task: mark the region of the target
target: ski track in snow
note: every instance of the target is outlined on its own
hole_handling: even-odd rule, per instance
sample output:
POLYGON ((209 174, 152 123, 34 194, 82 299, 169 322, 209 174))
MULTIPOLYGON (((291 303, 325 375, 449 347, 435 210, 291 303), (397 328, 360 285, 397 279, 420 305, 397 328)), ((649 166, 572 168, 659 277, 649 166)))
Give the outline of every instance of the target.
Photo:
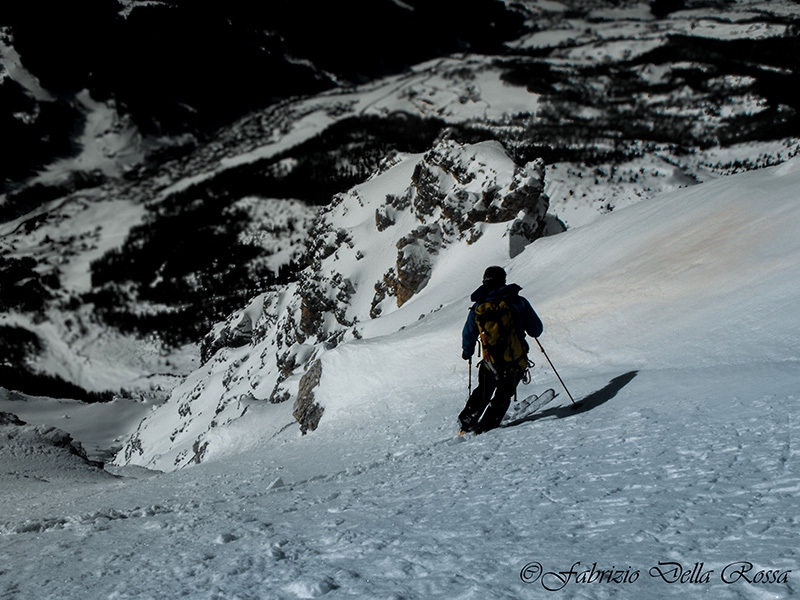
MULTIPOLYGON (((326 473, 327 443, 315 444, 299 480, 256 452, 244 456, 234 469, 212 463, 177 473, 94 484, 46 501, 39 517, 0 522, 0 598, 86 598, 87 589, 96 598, 309 598, 313 597, 458 598, 538 598, 547 591, 519 580, 520 568, 536 560, 552 571, 568 570, 573 564, 640 571, 640 578, 632 584, 570 584, 555 597, 671 597, 702 590, 718 598, 791 597, 792 585, 725 585, 717 577, 726 564, 746 559, 767 568, 796 569, 797 494, 800 490, 791 409, 797 398, 790 393, 759 393, 759 384, 737 391, 730 373, 713 370, 621 373, 616 387, 599 376, 579 383, 596 390, 582 410, 554 402, 530 423, 473 437, 456 437, 447 422, 437 440, 403 439, 388 422, 374 433, 388 440, 380 456, 348 439, 366 455, 348 457, 348 467, 326 473), (690 570, 697 561, 714 571, 708 584, 668 584, 647 574, 658 561, 677 561, 690 570), (682 379, 686 395, 673 396, 675 379, 682 379), (728 399, 728 406, 703 402, 703 396, 728 399)), ((785 381, 796 364, 750 367, 753 382, 770 375, 785 381)), ((440 401, 453 408, 463 400, 454 394, 440 401)), ((291 438, 285 443, 290 448, 309 439, 291 438)))

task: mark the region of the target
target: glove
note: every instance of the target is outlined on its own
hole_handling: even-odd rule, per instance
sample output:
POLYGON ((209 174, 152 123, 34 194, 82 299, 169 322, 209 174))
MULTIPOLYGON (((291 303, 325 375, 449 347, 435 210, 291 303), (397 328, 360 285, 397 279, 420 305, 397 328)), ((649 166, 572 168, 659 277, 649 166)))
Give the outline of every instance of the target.
POLYGON ((464 350, 462 352, 462 358, 465 360, 467 360, 471 359, 472 356, 472 352, 471 352, 464 350))

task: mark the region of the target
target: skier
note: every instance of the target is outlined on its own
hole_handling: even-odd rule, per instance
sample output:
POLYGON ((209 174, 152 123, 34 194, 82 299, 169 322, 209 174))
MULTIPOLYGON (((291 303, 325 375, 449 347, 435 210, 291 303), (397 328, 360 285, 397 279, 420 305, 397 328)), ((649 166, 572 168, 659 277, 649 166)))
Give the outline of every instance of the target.
POLYGON ((473 432, 482 433, 498 426, 509 407, 518 385, 528 371, 529 366, 527 354, 529 348, 524 334, 537 338, 543 333, 543 324, 527 299, 519 295, 522 288, 516 284, 506 284, 506 271, 498 266, 491 266, 485 270, 481 286, 471 294, 472 306, 462 332, 462 358, 469 361, 474 353, 476 341, 480 338, 483 354, 478 370, 478 384, 459 415, 460 433, 473 432))

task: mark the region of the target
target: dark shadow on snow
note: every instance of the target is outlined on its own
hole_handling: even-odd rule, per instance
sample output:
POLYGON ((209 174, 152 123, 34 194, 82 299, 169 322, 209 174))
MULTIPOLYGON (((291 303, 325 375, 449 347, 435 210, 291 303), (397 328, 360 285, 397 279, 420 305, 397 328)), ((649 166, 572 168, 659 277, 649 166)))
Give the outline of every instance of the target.
MULTIPOLYGON (((594 392, 580 400, 574 405, 562 407, 563 412, 571 414, 585 412, 593 409, 601 405, 610 400, 638 374, 638 371, 632 371, 614 378, 603 388, 594 392)), ((560 414, 559 417, 567 416, 567 414, 560 414)))
POLYGON ((632 371, 611 379, 607 385, 600 389, 579 400, 574 404, 570 403, 569 405, 547 409, 533 415, 525 421, 533 421, 548 417, 564 418, 589 411, 598 407, 610 400, 638 374, 638 371, 632 371))

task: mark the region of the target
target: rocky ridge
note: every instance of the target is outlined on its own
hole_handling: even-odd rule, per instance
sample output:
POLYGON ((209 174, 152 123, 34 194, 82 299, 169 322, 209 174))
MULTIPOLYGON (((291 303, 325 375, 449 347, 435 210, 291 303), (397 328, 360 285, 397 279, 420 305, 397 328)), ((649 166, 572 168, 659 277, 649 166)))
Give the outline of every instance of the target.
POLYGON ((202 372, 178 387, 158 414, 144 421, 118 458, 124 462, 144 464, 164 456, 152 448, 163 447, 163 421, 174 423, 166 449, 177 466, 202 459, 209 447, 208 432, 243 415, 252 402, 293 403, 293 414, 303 433, 316 429, 324 417, 324 404, 314 394, 322 373, 324 353, 344 342, 364 337, 366 324, 393 313, 423 293, 440 259, 480 240, 488 226, 502 227, 509 257, 559 223, 546 215, 549 202, 544 190, 544 167, 541 160, 518 166, 497 141, 466 145, 443 138, 428 152, 421 155, 396 155, 369 180, 336 197, 332 203, 320 210, 312 228, 307 248, 310 264, 300 275, 299 281, 283 291, 263 293, 205 337, 202 372))
MULTIPOLYGON (((532 214, 497 224, 516 200, 493 201, 491 189, 482 190, 484 205, 473 204, 464 174, 450 168, 438 142, 448 139, 464 147, 482 142, 499 143, 520 171, 540 160, 552 217, 545 217, 544 233, 558 230, 558 219, 571 228, 664 191, 786 161, 798 153, 797 48, 799 18, 796 3, 788 1, 594 2, 572 0, 556 3, 531 1, 508 3, 510 10, 528 19, 523 32, 509 28, 516 40, 439 58, 417 57, 400 72, 355 86, 340 79, 325 91, 257 108, 222 129, 172 138, 143 159, 126 144, 140 140, 126 125, 132 105, 82 93, 83 155, 49 167, 55 181, 38 178, 0 197, 0 328, 0 362, 18 374, 12 388, 28 394, 89 399, 125 396, 158 404, 188 375, 183 388, 241 361, 255 385, 223 406, 209 398, 217 383, 205 381, 209 401, 185 402, 165 438, 198 439, 215 417, 201 418, 196 428, 182 415, 212 405, 217 423, 271 398, 283 407, 300 394, 300 379, 323 351, 369 333, 371 323, 391 321, 401 325, 436 308, 415 309, 452 247, 474 248, 496 224, 503 228, 502 244, 511 257, 542 232, 542 220, 532 214), (404 180, 361 215, 360 183, 391 171, 404 180), (345 208, 383 236, 379 250, 365 248, 361 228, 323 217, 345 208), (443 203, 436 199, 437 160, 466 186, 443 203), (265 375, 249 356, 253 346, 269 338, 276 368, 265 375), (416 172, 402 157, 428 154, 433 162, 416 172), (102 169, 124 159, 113 177, 102 169), (88 159, 110 151, 100 163, 88 159)), ((20 31, 0 30, 3 90, 38 98, 47 111, 61 105, 52 101, 48 76, 32 88, 8 50, 22 40, 20 31)), ((311 408, 323 401, 319 394, 306 393, 303 405, 311 408)), ((313 371, 301 389, 315 391, 313 371)), ((36 113, 32 108, 13 113, 13 119, 36 113)), ((36 45, 19 44, 22 59, 36 45)), ((132 14, 144 18, 144 5, 138 4, 132 14)), ((210 448, 202 443, 194 451, 199 456, 210 448)), ((300 406, 300 421, 313 423, 300 406)), ((168 449, 144 449, 151 457, 168 449)))

